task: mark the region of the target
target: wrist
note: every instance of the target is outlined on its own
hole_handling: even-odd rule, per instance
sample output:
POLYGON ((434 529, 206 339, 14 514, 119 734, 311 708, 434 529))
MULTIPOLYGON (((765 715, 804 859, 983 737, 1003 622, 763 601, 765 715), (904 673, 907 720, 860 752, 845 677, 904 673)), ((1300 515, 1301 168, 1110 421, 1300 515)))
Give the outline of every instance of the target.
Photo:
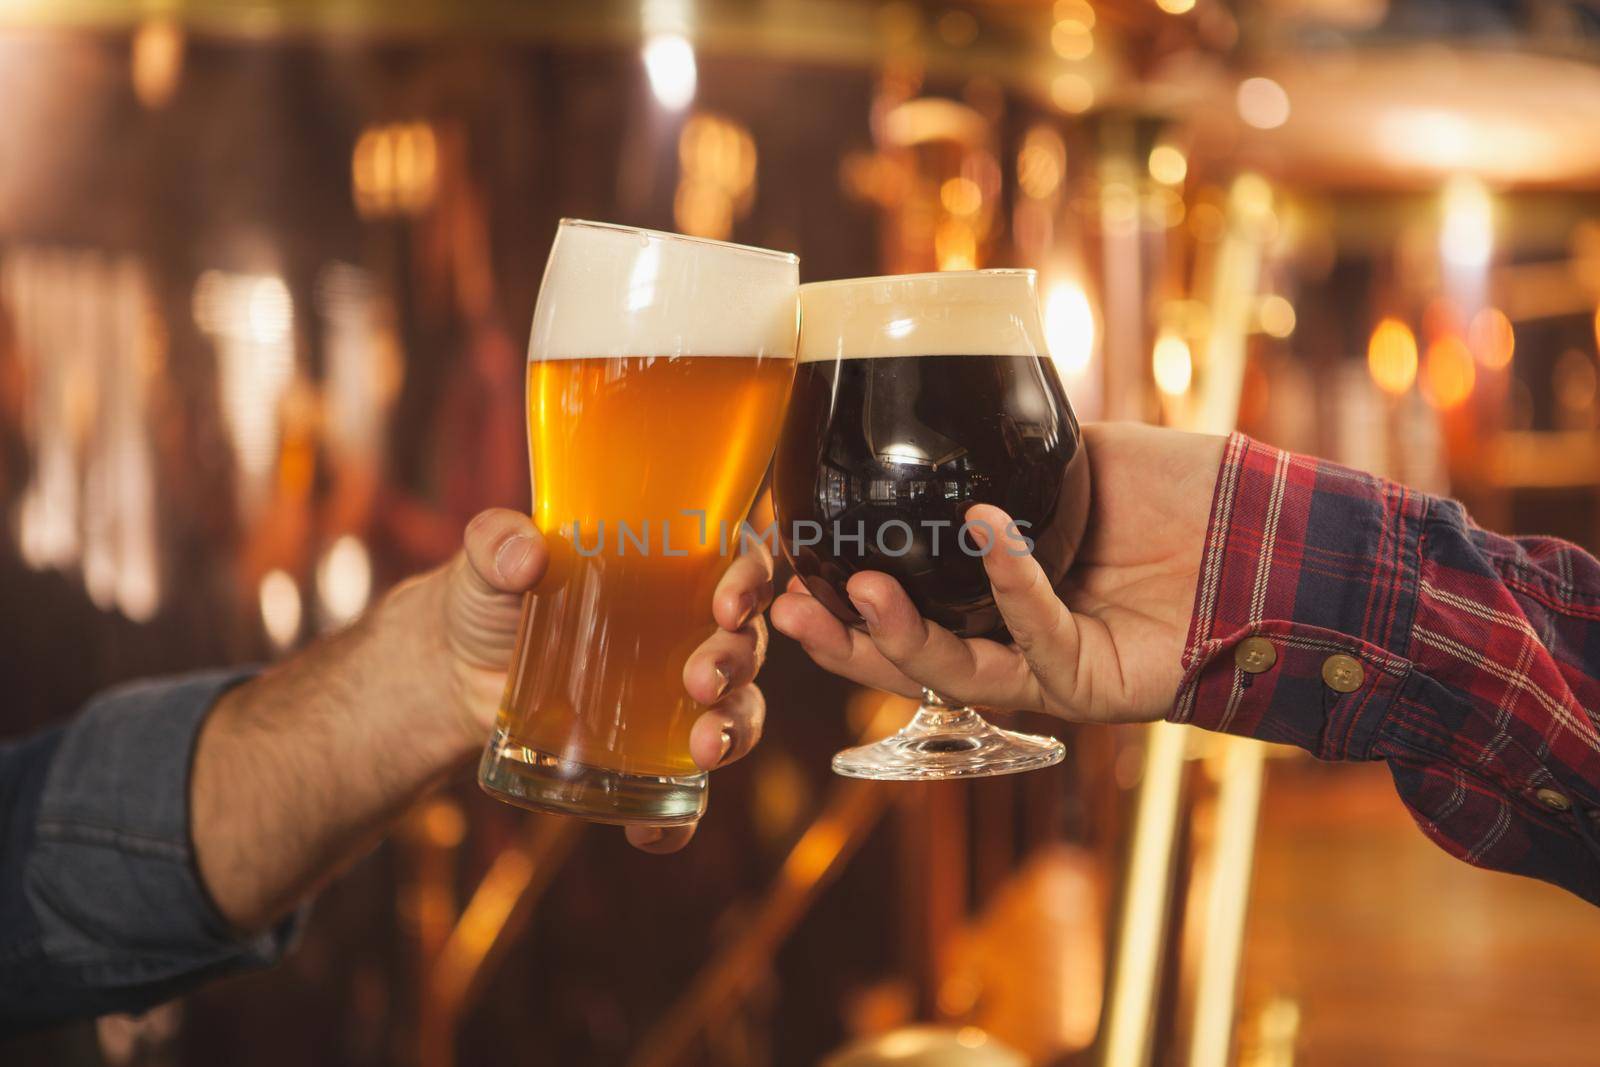
POLYGON ((313 644, 217 700, 198 736, 191 778, 191 827, 199 871, 221 914, 237 930, 260 930, 302 899, 352 855, 356 855, 418 797, 459 766, 473 747, 451 709, 437 579, 426 575, 393 591, 350 628, 313 644), (267 859, 256 844, 274 842, 267 859))
POLYGON ((407 739, 408 745, 417 745, 434 763, 450 767, 465 760, 482 748, 486 735, 462 697, 447 632, 448 567, 441 567, 398 585, 386 595, 362 623, 367 631, 362 638, 374 657, 396 720, 385 729, 407 739))

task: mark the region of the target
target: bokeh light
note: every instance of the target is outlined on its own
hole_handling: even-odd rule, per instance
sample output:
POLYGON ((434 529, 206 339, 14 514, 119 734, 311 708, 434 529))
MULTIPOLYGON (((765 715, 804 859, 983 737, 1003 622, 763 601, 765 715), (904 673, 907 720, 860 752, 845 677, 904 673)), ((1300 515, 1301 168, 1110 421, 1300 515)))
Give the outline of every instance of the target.
POLYGON ((961 270, 971 270, 977 268, 977 237, 970 223, 960 218, 947 218, 940 223, 935 232, 935 253, 938 269, 942 271, 961 270))
POLYGON ((664 108, 675 111, 684 109, 694 97, 697 83, 697 66, 694 51, 688 40, 679 34, 663 34, 650 37, 643 49, 643 58, 650 87, 658 103, 664 108))
POLYGON ((1505 368, 1512 361, 1515 344, 1514 330, 1507 316, 1497 308, 1487 306, 1476 313, 1468 329, 1467 343, 1475 358, 1484 366, 1493 369, 1505 368))
POLYGON ((155 109, 163 107, 172 99, 181 78, 185 47, 185 35, 179 24, 173 19, 157 17, 143 22, 133 36, 131 62, 133 86, 138 100, 147 108, 155 109))
POLYGON ((1273 294, 1263 297, 1258 306, 1257 317, 1261 330, 1269 336, 1280 339, 1286 338, 1292 334, 1297 322, 1296 314, 1292 304, 1281 295, 1273 294))
POLYGON ((336 540, 319 564, 316 576, 318 599, 328 622, 335 626, 346 624, 356 618, 367 606, 372 587, 372 570, 368 550, 358 537, 347 535, 336 540))
POLYGON ((1040 123, 1029 130, 1018 153, 1017 181, 1022 191, 1029 198, 1042 199, 1052 196, 1060 187, 1065 174, 1066 158, 1065 146, 1059 133, 1040 123))
POLYGON ((1249 125, 1261 129, 1272 129, 1282 126, 1290 117, 1290 102, 1286 91, 1276 82, 1266 77, 1252 77, 1241 82, 1236 95, 1236 104, 1240 118, 1249 125))
POLYGON ((370 126, 360 133, 352 153, 351 171, 353 199, 360 214, 367 218, 398 214, 418 214, 430 206, 435 198, 438 175, 438 139, 431 125, 418 121, 370 126))
POLYGON ((291 646, 300 632, 302 617, 302 604, 299 590, 293 578, 282 570, 276 569, 267 573, 260 582, 259 593, 260 613, 264 629, 274 648, 281 651, 291 646))
POLYGON ((1368 348, 1368 362, 1369 372, 1375 384, 1384 391, 1396 395, 1402 394, 1410 389, 1417 376, 1418 356, 1415 336, 1406 324, 1393 317, 1386 317, 1377 324, 1370 338, 1368 348))
POLYGON ((1239 174, 1234 181, 1229 193, 1229 206, 1244 221, 1255 223, 1266 222, 1272 218, 1274 196, 1271 184, 1261 175, 1250 172, 1239 174))
POLYGON ((1172 145, 1163 144, 1155 146, 1151 151, 1148 160, 1148 168, 1152 178, 1164 185, 1179 185, 1184 181, 1187 173, 1187 160, 1183 152, 1172 145))
POLYGON ((1077 19, 1064 19, 1057 22, 1052 29, 1051 38, 1052 46, 1058 55, 1070 61, 1079 61, 1087 58, 1094 51, 1094 38, 1090 27, 1077 19))
POLYGON ((1441 254, 1448 265, 1460 268, 1481 268, 1488 263, 1493 247, 1493 204, 1489 191, 1480 180, 1458 175, 1447 183, 1442 196, 1443 221, 1440 239, 1441 254))
POLYGON ((1081 374, 1090 364, 1096 338, 1095 317, 1087 295, 1082 286, 1072 281, 1058 281, 1048 287, 1044 300, 1043 315, 1047 343, 1052 357, 1064 376, 1072 377, 1081 374))
POLYGON ((1169 396, 1180 396, 1187 392, 1191 384, 1193 371, 1192 356, 1189 344, 1175 332, 1163 331, 1157 338, 1153 347, 1152 368, 1156 385, 1161 392, 1169 396))
POLYGON ((688 118, 679 136, 678 151, 681 174, 674 200, 674 220, 680 232, 725 241, 731 236, 734 222, 748 213, 754 201, 758 152, 753 137, 743 125, 720 115, 702 112, 688 118))
POLYGON ((1057 76, 1051 83, 1051 97, 1056 106, 1069 113, 1079 114, 1089 110, 1094 105, 1095 95, 1093 86, 1087 78, 1080 74, 1069 72, 1057 76))
POLYGON ((1429 344, 1422 367, 1421 384, 1424 398, 1439 410, 1449 410, 1460 406, 1471 394, 1475 384, 1475 363, 1465 342, 1457 335, 1451 334, 1439 338, 1429 344))
POLYGON ((967 177, 954 177, 945 181, 940 187, 940 201, 945 210, 953 215, 962 216, 976 215, 982 206, 983 198, 982 190, 976 182, 967 177))

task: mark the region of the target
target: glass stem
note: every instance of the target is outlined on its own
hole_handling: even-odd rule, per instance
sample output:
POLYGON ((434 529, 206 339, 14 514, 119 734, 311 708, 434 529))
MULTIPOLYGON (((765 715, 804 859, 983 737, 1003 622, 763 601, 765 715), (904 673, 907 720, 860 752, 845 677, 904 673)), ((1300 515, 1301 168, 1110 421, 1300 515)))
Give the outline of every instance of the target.
POLYGON ((982 719, 971 708, 947 700, 929 689, 923 688, 922 702, 915 715, 902 732, 909 733, 932 733, 957 732, 982 727, 982 719))

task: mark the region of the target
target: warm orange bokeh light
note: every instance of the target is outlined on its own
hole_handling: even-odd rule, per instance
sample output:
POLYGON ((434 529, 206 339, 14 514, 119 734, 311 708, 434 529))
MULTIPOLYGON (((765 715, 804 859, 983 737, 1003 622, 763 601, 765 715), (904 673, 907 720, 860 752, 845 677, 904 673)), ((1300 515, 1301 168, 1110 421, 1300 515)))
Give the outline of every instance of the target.
POLYGON ((970 223, 964 219, 947 218, 938 225, 935 234, 935 253, 938 269, 942 271, 977 269, 977 242, 976 235, 970 223))
POLYGON ((435 132, 429 124, 420 121, 367 127, 357 140, 352 157, 352 179, 354 198, 358 212, 364 217, 421 212, 432 204, 438 182, 440 149, 435 132))
POLYGON ((1030 129, 1019 152, 1017 170, 1017 182, 1023 193, 1030 198, 1043 199, 1056 193, 1064 176, 1066 163, 1066 148, 1061 136, 1052 128, 1039 123, 1030 129))
POLYGON ((983 195, 981 187, 974 181, 965 177, 954 177, 945 181, 940 187, 940 201, 945 210, 952 215, 961 216, 976 215, 983 205, 983 195))
POLYGON ((1091 29, 1088 25, 1076 18, 1068 18, 1057 22, 1052 29, 1051 42, 1054 49, 1061 57, 1070 61, 1080 61, 1087 58, 1094 50, 1095 42, 1091 29))
POLYGON ((1385 391, 1396 395, 1407 392, 1417 376, 1417 349, 1415 337, 1407 325, 1396 318, 1386 317, 1377 324, 1369 341, 1368 356, 1369 372, 1374 382, 1385 391))
POLYGON ((1507 316, 1497 308, 1487 307, 1479 311, 1473 318, 1467 334, 1467 343, 1472 353, 1481 364, 1492 369, 1505 368, 1512 360, 1515 341, 1513 328, 1507 316))
POLYGON ((1470 396, 1475 384, 1475 366, 1471 352, 1464 341, 1456 335, 1448 335, 1435 341, 1428 346, 1422 371, 1422 391, 1429 403, 1443 411, 1459 406, 1470 396))

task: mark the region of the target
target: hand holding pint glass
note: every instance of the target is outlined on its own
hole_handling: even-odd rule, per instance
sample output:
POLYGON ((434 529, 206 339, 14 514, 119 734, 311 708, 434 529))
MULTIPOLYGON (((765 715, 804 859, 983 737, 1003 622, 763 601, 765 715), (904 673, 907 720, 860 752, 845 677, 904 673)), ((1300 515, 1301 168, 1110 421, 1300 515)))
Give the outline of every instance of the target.
MULTIPOLYGON (((991 588, 984 557, 995 551, 1033 557, 1050 588, 1062 579, 1082 537, 1088 512, 1089 472, 1080 428, 1046 351, 1032 270, 954 272, 843 280, 800 287, 802 329, 796 379, 774 469, 774 501, 786 551, 806 592, 848 627, 841 640, 870 647, 877 621, 851 591, 862 581, 895 579, 924 620, 924 638, 963 656, 997 656, 1009 635, 991 588)), ((1060 742, 996 729, 974 712, 925 689, 923 705, 907 727, 892 738, 837 754, 833 766, 842 775, 878 779, 932 779, 1003 774, 1049 766, 1063 758, 1060 742)))
POLYGON ((480 766, 480 784, 491 794, 520 806, 606 822, 678 825, 695 822, 705 808, 706 776, 690 755, 690 731, 700 711, 683 690, 683 664, 714 628, 708 610, 719 579, 740 547, 739 532, 769 462, 794 370, 798 259, 789 254, 597 223, 562 221, 537 302, 529 351, 527 397, 534 520, 551 546, 550 571, 527 598, 501 712, 480 766))

